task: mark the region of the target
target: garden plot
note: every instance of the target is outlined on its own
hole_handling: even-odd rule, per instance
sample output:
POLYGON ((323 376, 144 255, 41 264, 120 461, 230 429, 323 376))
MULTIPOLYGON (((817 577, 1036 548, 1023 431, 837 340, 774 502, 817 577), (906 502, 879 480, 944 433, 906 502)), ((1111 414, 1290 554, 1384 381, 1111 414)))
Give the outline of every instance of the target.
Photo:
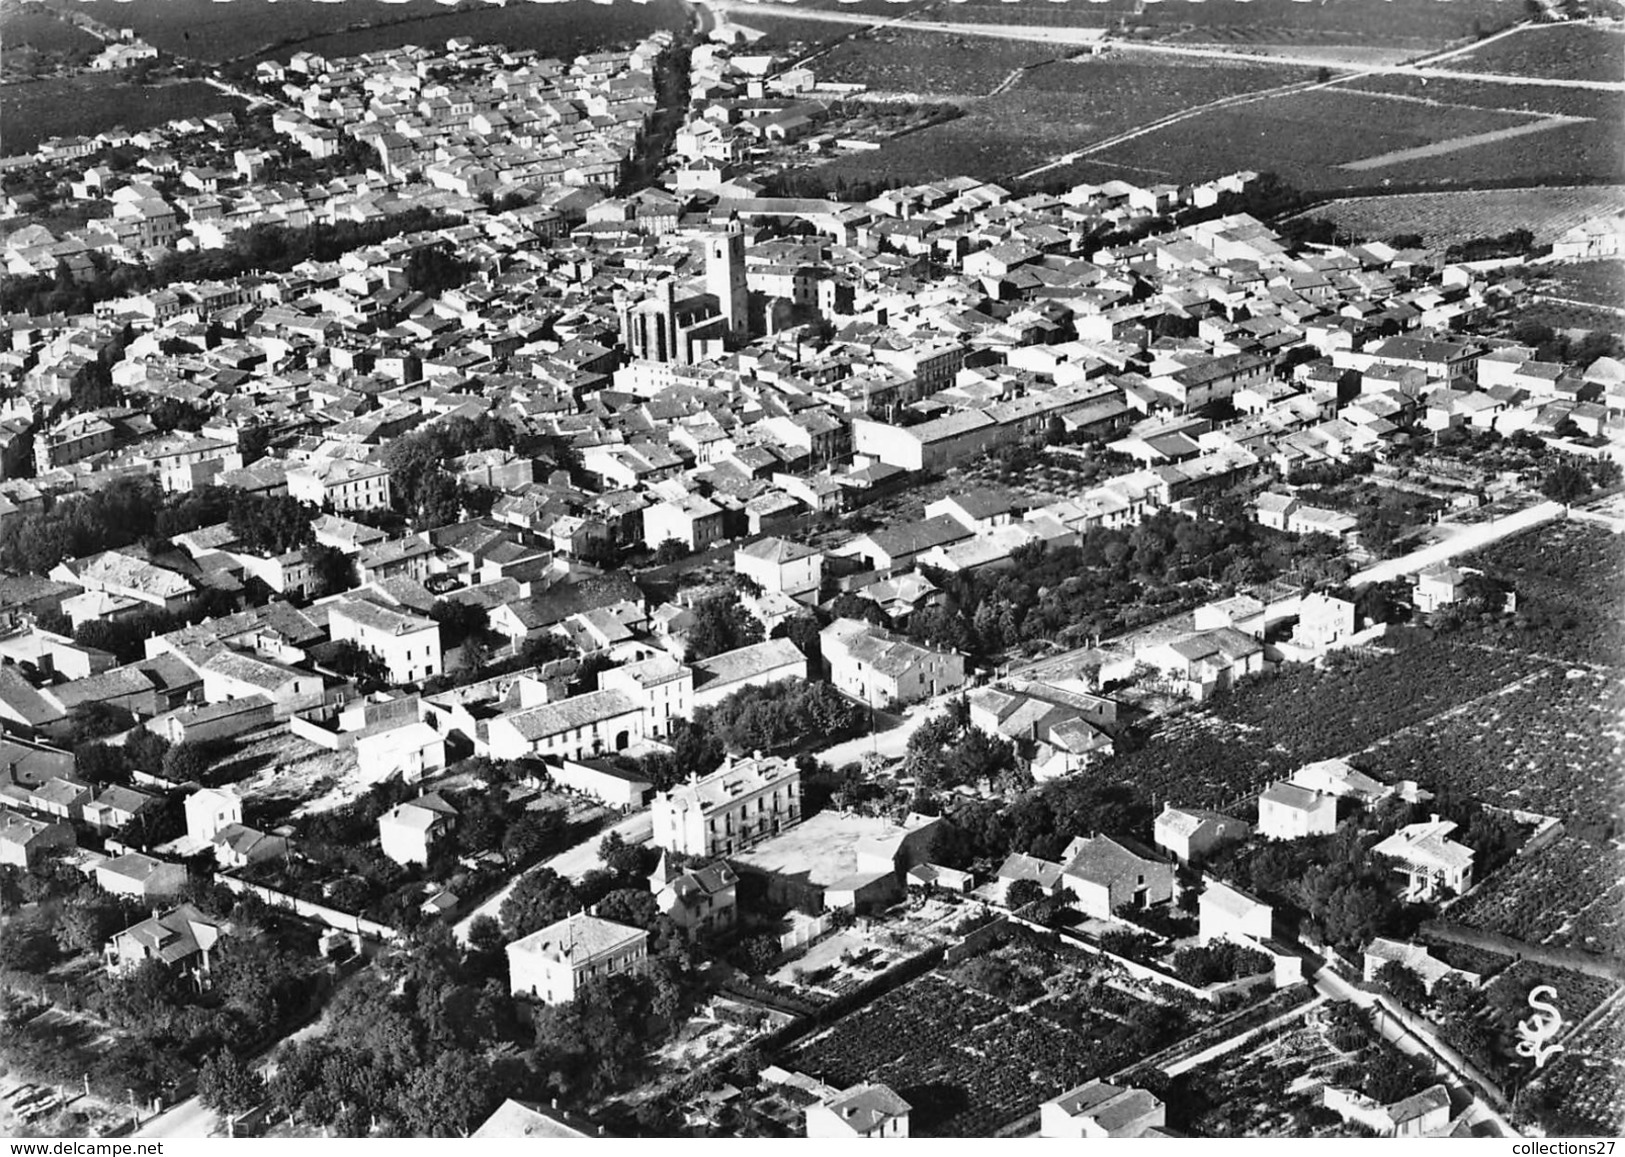
POLYGON ((211 783, 233 783, 248 802, 273 807, 293 801, 298 816, 330 810, 358 797, 367 789, 360 779, 354 750, 330 751, 296 735, 281 725, 251 734, 228 749, 211 770, 211 783))
POLYGON ((1137 783, 1148 792, 1192 806, 1234 807, 1273 779, 1284 777, 1307 762, 1358 752, 1380 740, 1496 692, 1549 667, 1548 663, 1515 653, 1487 651, 1433 639, 1392 653, 1337 654, 1323 668, 1286 667, 1278 677, 1254 682, 1233 692, 1219 709, 1198 708, 1177 716, 1139 750, 1113 759, 1109 769, 1114 778, 1137 783))
POLYGON ((779 1064, 840 1086, 871 1080, 887 1083, 913 1106, 910 1131, 920 1136, 989 1136, 1036 1110, 1040 1102, 1087 1080, 1114 1072, 1158 1050, 1210 1012, 1174 1009, 1079 953, 1019 941, 974 958, 950 971, 929 974, 889 994, 792 1050, 779 1064))
POLYGON ((1617 983, 1585 973, 1524 959, 1517 961, 1497 976, 1485 989, 1491 1007, 1509 1008, 1516 1017, 1528 1016, 1527 998, 1536 987, 1549 986, 1555 990, 1554 1002, 1559 1009, 1566 1027, 1572 1029, 1621 989, 1617 983))

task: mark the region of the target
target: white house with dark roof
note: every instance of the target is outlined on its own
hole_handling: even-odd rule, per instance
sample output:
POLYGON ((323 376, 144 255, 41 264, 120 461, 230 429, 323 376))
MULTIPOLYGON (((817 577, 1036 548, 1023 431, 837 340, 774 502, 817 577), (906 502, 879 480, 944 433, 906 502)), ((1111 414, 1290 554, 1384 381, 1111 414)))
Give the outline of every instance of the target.
POLYGON ((1040 1137, 1077 1139, 1090 1138, 1135 1138, 1163 1127, 1166 1119, 1164 1103, 1146 1090, 1114 1085, 1096 1080, 1070 1090, 1040 1105, 1040 1137))
POLYGON ((1131 841, 1102 836, 1074 839, 1063 854, 1061 886, 1072 891, 1077 900, 1078 910, 1096 919, 1109 919, 1121 907, 1140 909, 1172 900, 1174 893, 1174 865, 1131 841))
POLYGON ((1434 814, 1428 822, 1406 825, 1373 847, 1371 853, 1392 859, 1406 880, 1405 898, 1409 900, 1436 900, 1445 890, 1459 897, 1472 883, 1474 850, 1447 838, 1459 826, 1434 814))
POLYGON ((361 599, 347 598, 328 603, 328 625, 333 642, 350 641, 382 661, 391 682, 401 684, 417 682, 442 673, 443 665, 439 624, 432 619, 408 613, 361 599))
POLYGON ((768 537, 735 550, 734 568, 737 573, 753 581, 763 592, 784 594, 794 598, 816 599, 822 582, 822 554, 810 547, 785 539, 768 537))
POLYGON ((1226 939, 1239 942, 1246 940, 1269 940, 1273 934, 1273 910, 1271 906, 1239 888, 1208 876, 1198 900, 1199 926, 1199 941, 1204 944, 1213 940, 1226 939))
POLYGON ((807 1107, 805 1111, 806 1136, 810 1139, 905 1138, 909 1136, 909 1116, 912 1106, 884 1084, 870 1083, 854 1086, 807 1107))
POLYGON ((648 968, 648 932, 584 913, 576 913, 509 944, 506 949, 509 965, 511 995, 556 1005, 571 1002, 585 984, 614 975, 640 975, 648 968))
POLYGON ((801 822, 800 772, 792 760, 758 754, 748 757, 731 757, 714 772, 703 778, 693 778, 656 795, 651 809, 654 845, 672 852, 701 857, 737 852, 801 822))
POLYGON ((94 869, 95 880, 103 890, 145 901, 174 896, 185 887, 187 876, 186 870, 182 865, 158 860, 140 853, 130 852, 100 863, 94 869))
POLYGON ((184 904, 162 914, 155 913, 151 917, 114 935, 104 948, 104 960, 108 971, 116 975, 138 967, 149 961, 155 961, 167 969, 178 970, 197 977, 207 976, 211 968, 213 951, 226 930, 222 924, 205 916, 192 905, 184 904))
POLYGON ((487 730, 487 745, 491 758, 512 759, 551 756, 576 760, 625 750, 644 739, 644 710, 639 702, 622 690, 602 690, 509 712, 490 720, 487 730))
POLYGON ((1330 834, 1336 830, 1336 797, 1328 793, 1302 787, 1290 782, 1282 781, 1269 785, 1260 795, 1257 834, 1268 839, 1292 840, 1309 836, 1330 834))
POLYGON ((1394 794, 1394 788, 1356 769, 1345 760, 1335 758, 1310 763, 1296 770, 1289 779, 1297 786, 1330 794, 1339 798, 1349 798, 1365 806, 1371 806, 1394 794))
POLYGON ((437 793, 432 792, 403 803, 378 817, 380 847, 384 854, 397 863, 427 865, 436 845, 452 831, 458 815, 457 810, 437 793))
POLYGON ((1253 832, 1250 824, 1218 812, 1199 808, 1178 808, 1166 805, 1154 821, 1153 842, 1184 862, 1205 857, 1227 844, 1246 839, 1253 832))
POLYGON ((678 869, 669 865, 664 852, 648 881, 659 912, 668 917, 692 940, 734 927, 737 917, 737 875, 725 861, 718 861, 700 868, 678 869))
POLYGON ((697 708, 715 705, 736 692, 748 687, 763 687, 787 680, 805 680, 808 675, 807 659, 790 639, 777 638, 714 655, 693 664, 693 706, 697 708))

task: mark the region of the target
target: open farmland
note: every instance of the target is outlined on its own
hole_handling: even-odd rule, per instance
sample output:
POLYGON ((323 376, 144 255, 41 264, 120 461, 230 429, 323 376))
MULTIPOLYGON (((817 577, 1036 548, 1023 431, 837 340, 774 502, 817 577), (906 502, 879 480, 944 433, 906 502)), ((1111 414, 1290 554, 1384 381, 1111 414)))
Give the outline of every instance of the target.
POLYGON ((1558 24, 1528 28, 1456 58, 1449 65, 1454 70, 1534 77, 1616 81, 1625 78, 1625 32, 1581 24, 1558 24))
POLYGON ((1375 9, 1367 0, 1326 0, 1312 5, 1289 0, 1254 0, 1246 4, 1221 2, 1144 4, 1134 0, 1101 0, 1088 4, 1008 4, 1000 0, 968 0, 948 6, 935 18, 972 23, 1002 23, 1040 27, 1104 27, 1118 34, 1209 42, 1378 45, 1411 47, 1419 51, 1440 48, 1500 29, 1522 17, 1521 7, 1496 0, 1460 0, 1446 5, 1426 0, 1394 0, 1375 9))
POLYGON ((1572 1122, 1554 1135, 1576 1135, 1615 1136, 1625 1134, 1625 996, 1616 996, 1589 1025, 1564 1040, 1564 1049, 1530 1087, 1537 1098, 1550 1091, 1572 1122))
POLYGON ((9 154, 30 151, 42 140, 57 135, 91 135, 119 127, 135 131, 182 117, 198 117, 243 108, 243 101, 197 80, 139 86, 127 84, 111 73, 88 73, 75 76, 50 78, 26 83, 0 86, 0 121, 4 126, 4 148, 9 154))
POLYGON ((1462 792, 1496 805, 1560 815, 1570 824, 1581 821, 1605 824, 1625 809, 1625 779, 1617 774, 1625 748, 1625 698, 1617 679, 1579 670, 1566 675, 1554 667, 1479 701, 1472 713, 1436 718, 1376 746, 1364 759, 1374 773, 1387 780, 1409 779, 1462 792))
POLYGON ((1482 887, 1449 910, 1449 922, 1539 945, 1625 956, 1625 885, 1622 881, 1622 855, 1610 844, 1592 843, 1567 835, 1529 855, 1521 856, 1484 883, 1482 887))
MULTIPOLYGON (((1539 291, 1569 301, 1585 302, 1617 309, 1625 304, 1625 260, 1616 259, 1558 264, 1539 270, 1539 291)), ((1614 211, 1625 210, 1625 200, 1616 203, 1614 211)))
MULTIPOLYGON (((1159 117, 1238 94, 1275 88, 1311 77, 1307 70, 1246 63, 1216 65, 1208 61, 1158 59, 1129 51, 1085 60, 1056 62, 1030 70, 1009 90, 984 99, 964 102, 965 117, 887 143, 879 152, 841 158, 815 170, 823 179, 893 177, 918 181, 959 173, 1000 181, 1055 157, 1159 117)), ((1167 157, 1148 161, 1142 175, 1161 180, 1168 171, 1167 157)))
POLYGON ((991 1136, 1035 1109, 1040 1102, 1092 1078, 1109 1074, 1165 1046, 1212 1015, 1206 1009, 1178 1009, 1141 990, 1118 971, 1068 947, 1022 939, 969 960, 949 973, 934 972, 899 988, 792 1049, 779 1063, 840 1087, 864 1081, 883 1081, 913 1106, 909 1128, 915 1136, 991 1136))
POLYGON ((1311 761, 1355 753, 1388 736, 1498 694, 1503 688, 1549 669, 1548 663, 1513 653, 1486 652, 1434 638, 1395 652, 1336 656, 1323 669, 1291 664, 1274 677, 1248 683, 1215 707, 1195 707, 1168 718, 1140 749, 1116 758, 1105 768, 1113 778, 1134 782, 1153 795, 1190 805, 1220 808, 1242 806, 1261 787, 1311 761))
POLYGON ((1516 228, 1528 228, 1538 244, 1547 244, 1573 227, 1596 216, 1625 210, 1625 185, 1526 189, 1471 190, 1340 199, 1314 209, 1310 215, 1331 220, 1342 233, 1368 239, 1383 239, 1400 233, 1418 233, 1430 248, 1442 248, 1474 238, 1501 235, 1516 228))
POLYGON ((1162 168, 1179 180, 1203 180, 1244 168, 1277 173, 1302 189, 1323 190, 1388 185, 1464 183, 1469 171, 1486 180, 1508 181, 1524 175, 1543 180, 1570 170, 1581 176, 1617 175, 1591 147, 1570 156, 1570 145, 1600 131, 1598 121, 1544 119, 1511 110, 1425 100, 1387 99, 1360 90, 1336 88, 1288 95, 1209 111, 1105 150, 1078 167, 1084 179, 1099 179, 1106 168, 1162 168))
POLYGON ((843 42, 817 60, 815 67, 821 81, 864 84, 872 91, 932 95, 985 95, 1007 81, 1014 72, 1055 59, 1075 49, 1049 47, 1037 42, 984 40, 927 32, 907 32, 903 27, 877 31, 843 42))
POLYGON ((7 7, 0 19, 0 57, 5 61, 9 73, 11 56, 26 49, 44 53, 98 52, 102 46, 101 41, 89 33, 45 11, 7 7))
POLYGON ((1565 663, 1582 663, 1617 669, 1625 659, 1625 623, 1620 622, 1621 596, 1625 589, 1625 538, 1594 524, 1564 519, 1512 537, 1465 557, 1461 562, 1511 583, 1518 594, 1518 613, 1511 621, 1485 626, 1483 640, 1499 647, 1515 648, 1565 663))
MULTIPOLYGON (((432 0, 346 0, 342 3, 317 3, 310 0, 231 0, 163 0, 155 2, 92 6, 90 14, 121 27, 128 27, 161 50, 213 62, 260 57, 283 59, 302 48, 328 55, 347 55, 413 44, 443 44, 446 39, 463 35, 516 48, 532 48, 563 57, 618 41, 632 42, 659 27, 679 27, 687 18, 675 0, 605 5, 513 3, 503 7, 475 0, 448 6, 432 0)), ((46 0, 52 5, 72 12, 86 9, 80 0, 46 0)))

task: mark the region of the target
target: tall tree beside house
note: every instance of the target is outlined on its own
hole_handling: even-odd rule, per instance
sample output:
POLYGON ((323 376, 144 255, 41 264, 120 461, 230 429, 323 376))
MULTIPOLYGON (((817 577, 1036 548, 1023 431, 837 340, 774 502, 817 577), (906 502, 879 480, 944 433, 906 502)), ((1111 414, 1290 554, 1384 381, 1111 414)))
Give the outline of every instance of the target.
POLYGON ((222 1049, 206 1059, 198 1071, 197 1094, 200 1102, 209 1108, 224 1115, 233 1116, 256 1106, 265 1099, 265 1084, 263 1078, 242 1059, 222 1049))
POLYGON ((564 918, 581 907, 580 897, 571 881, 549 868, 541 868, 522 877, 501 905, 500 916, 504 931, 510 939, 518 939, 564 918))
POLYGON ((731 590, 707 596, 692 607, 695 622, 688 634, 687 660, 693 662, 763 641, 762 625, 744 609, 736 591, 731 590))
POLYGON ((1415 971, 1399 960, 1389 960, 1379 967, 1374 975, 1375 981, 1388 991, 1402 1006, 1413 1010, 1423 1010, 1429 1003, 1429 996, 1425 983, 1415 971))
POLYGON ((350 589, 355 585, 355 568, 347 556, 331 545, 313 542, 309 542, 302 548, 302 561, 311 569, 312 575, 311 597, 320 598, 350 589))

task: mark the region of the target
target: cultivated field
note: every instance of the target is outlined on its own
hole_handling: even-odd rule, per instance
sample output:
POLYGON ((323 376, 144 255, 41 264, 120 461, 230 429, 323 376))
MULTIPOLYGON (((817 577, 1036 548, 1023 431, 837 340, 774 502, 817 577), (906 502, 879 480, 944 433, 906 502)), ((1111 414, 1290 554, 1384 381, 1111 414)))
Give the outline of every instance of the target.
MULTIPOLYGON (((1564 300, 1590 303, 1617 309, 1625 305, 1625 259, 1556 264, 1539 269, 1538 278, 1532 277, 1539 291, 1564 300)), ((1613 211, 1625 211, 1625 197, 1615 204, 1613 211)))
POLYGON ((1537 1091, 1549 1089, 1559 1097, 1565 1110, 1576 1118, 1575 1135, 1616 1136, 1625 1134, 1625 1049, 1625 998, 1616 997, 1589 1026, 1564 1040, 1564 1049, 1544 1071, 1536 1083, 1537 1091))
POLYGON ((1073 949, 1018 942, 974 958, 948 972, 933 972, 900 988, 794 1048, 779 1064, 840 1087, 863 1081, 884 1081, 913 1106, 909 1130, 916 1136, 989 1136, 1034 1111, 1042 1100, 1149 1055, 1210 1016, 1204 1009, 1184 1012, 1162 1003, 1116 971, 1073 949))
POLYGON ((138 130, 181 117, 198 117, 243 107, 243 102, 198 80, 139 86, 125 84, 112 74, 96 73, 0 86, 0 123, 3 127, 4 151, 13 155, 32 150, 39 142, 51 136, 96 134, 117 127, 138 130))
POLYGON ((0 18, 0 56, 9 70, 12 54, 28 49, 49 53, 87 51, 93 54, 100 50, 101 42, 89 33, 49 13, 37 10, 8 7, 0 18))
POLYGON ((1439 248, 1478 237, 1498 236, 1516 228, 1527 228, 1534 234, 1537 244, 1546 244, 1576 225, 1599 215, 1625 210, 1625 185, 1554 188, 1458 191, 1340 199, 1312 210, 1312 216, 1328 218, 1344 233, 1368 239, 1383 239, 1401 233, 1419 233, 1428 247, 1439 248))
MULTIPOLYGON (((1312 78, 1307 70, 1249 63, 1217 64, 1209 61, 1157 58, 1127 50, 1100 57, 1056 62, 1029 70, 1007 91, 982 100, 965 102, 965 117, 891 142, 877 153, 841 158, 817 170, 825 179, 891 177, 912 181, 959 173, 990 179, 1006 179, 1054 157, 1160 117, 1241 93, 1265 90, 1312 78)), ((1170 157, 1157 157, 1145 162, 1140 174, 1159 181, 1171 173, 1170 157)), ((1134 178, 1120 170, 1112 175, 1134 178)))
POLYGON ((1453 70, 1546 78, 1565 78, 1610 81, 1625 79, 1625 33, 1616 30, 1577 24, 1560 24, 1529 28, 1453 59, 1449 66, 1453 70))
POLYGON ((1469 178, 1503 182, 1525 176, 1538 181, 1561 176, 1618 175, 1599 154, 1603 142, 1590 140, 1605 127, 1600 122, 1543 120, 1516 110, 1426 99, 1390 99, 1362 90, 1336 88, 1289 95, 1206 112, 1101 152, 1079 167, 1081 179, 1100 180, 1113 168, 1168 171, 1177 180, 1202 180, 1244 168, 1275 172, 1304 190, 1324 190, 1391 185, 1464 183, 1469 178))
POLYGON ((1518 859, 1497 873, 1482 888, 1449 910, 1449 921, 1530 943, 1616 955, 1625 954, 1625 884, 1622 880, 1622 857, 1614 847, 1564 835, 1548 846, 1518 859))
MULTIPOLYGON (((1030 25, 1104 27, 1119 35, 1240 43, 1340 44, 1415 47, 1418 51, 1442 47, 1499 29, 1522 17, 1519 6, 1494 0, 1460 0, 1446 5, 1423 0, 1395 0, 1376 9, 1366 0, 1329 0, 1311 5, 1287 0, 1254 0, 1246 4, 1229 2, 1144 4, 1133 0, 1106 0, 1085 4, 1007 4, 999 0, 968 0, 947 6, 932 18, 960 21, 1030 25)), ((876 11, 896 10, 893 6, 868 0, 876 11)), ((841 5, 842 10, 865 10, 866 4, 841 5)))
POLYGON ((815 61, 813 67, 821 81, 864 84, 872 91, 931 95, 985 95, 1006 81, 1012 72, 1051 60, 1075 50, 1067 47, 1056 48, 1033 42, 991 40, 900 29, 884 29, 845 41, 815 61))
MULTIPOLYGON (((347 55, 413 44, 437 45, 452 37, 467 36, 519 48, 536 48, 566 59, 580 51, 638 39, 659 27, 679 27, 687 18, 675 0, 653 0, 646 4, 618 3, 602 5, 513 3, 503 7, 474 0, 449 7, 433 0, 346 0, 342 3, 298 3, 293 17, 288 4, 262 0, 165 0, 155 3, 103 5, 89 13, 115 26, 128 27, 161 50, 211 61, 263 56, 284 59, 301 48, 329 55, 347 55)), ((69 11, 85 8, 78 0, 46 0, 69 11)))

